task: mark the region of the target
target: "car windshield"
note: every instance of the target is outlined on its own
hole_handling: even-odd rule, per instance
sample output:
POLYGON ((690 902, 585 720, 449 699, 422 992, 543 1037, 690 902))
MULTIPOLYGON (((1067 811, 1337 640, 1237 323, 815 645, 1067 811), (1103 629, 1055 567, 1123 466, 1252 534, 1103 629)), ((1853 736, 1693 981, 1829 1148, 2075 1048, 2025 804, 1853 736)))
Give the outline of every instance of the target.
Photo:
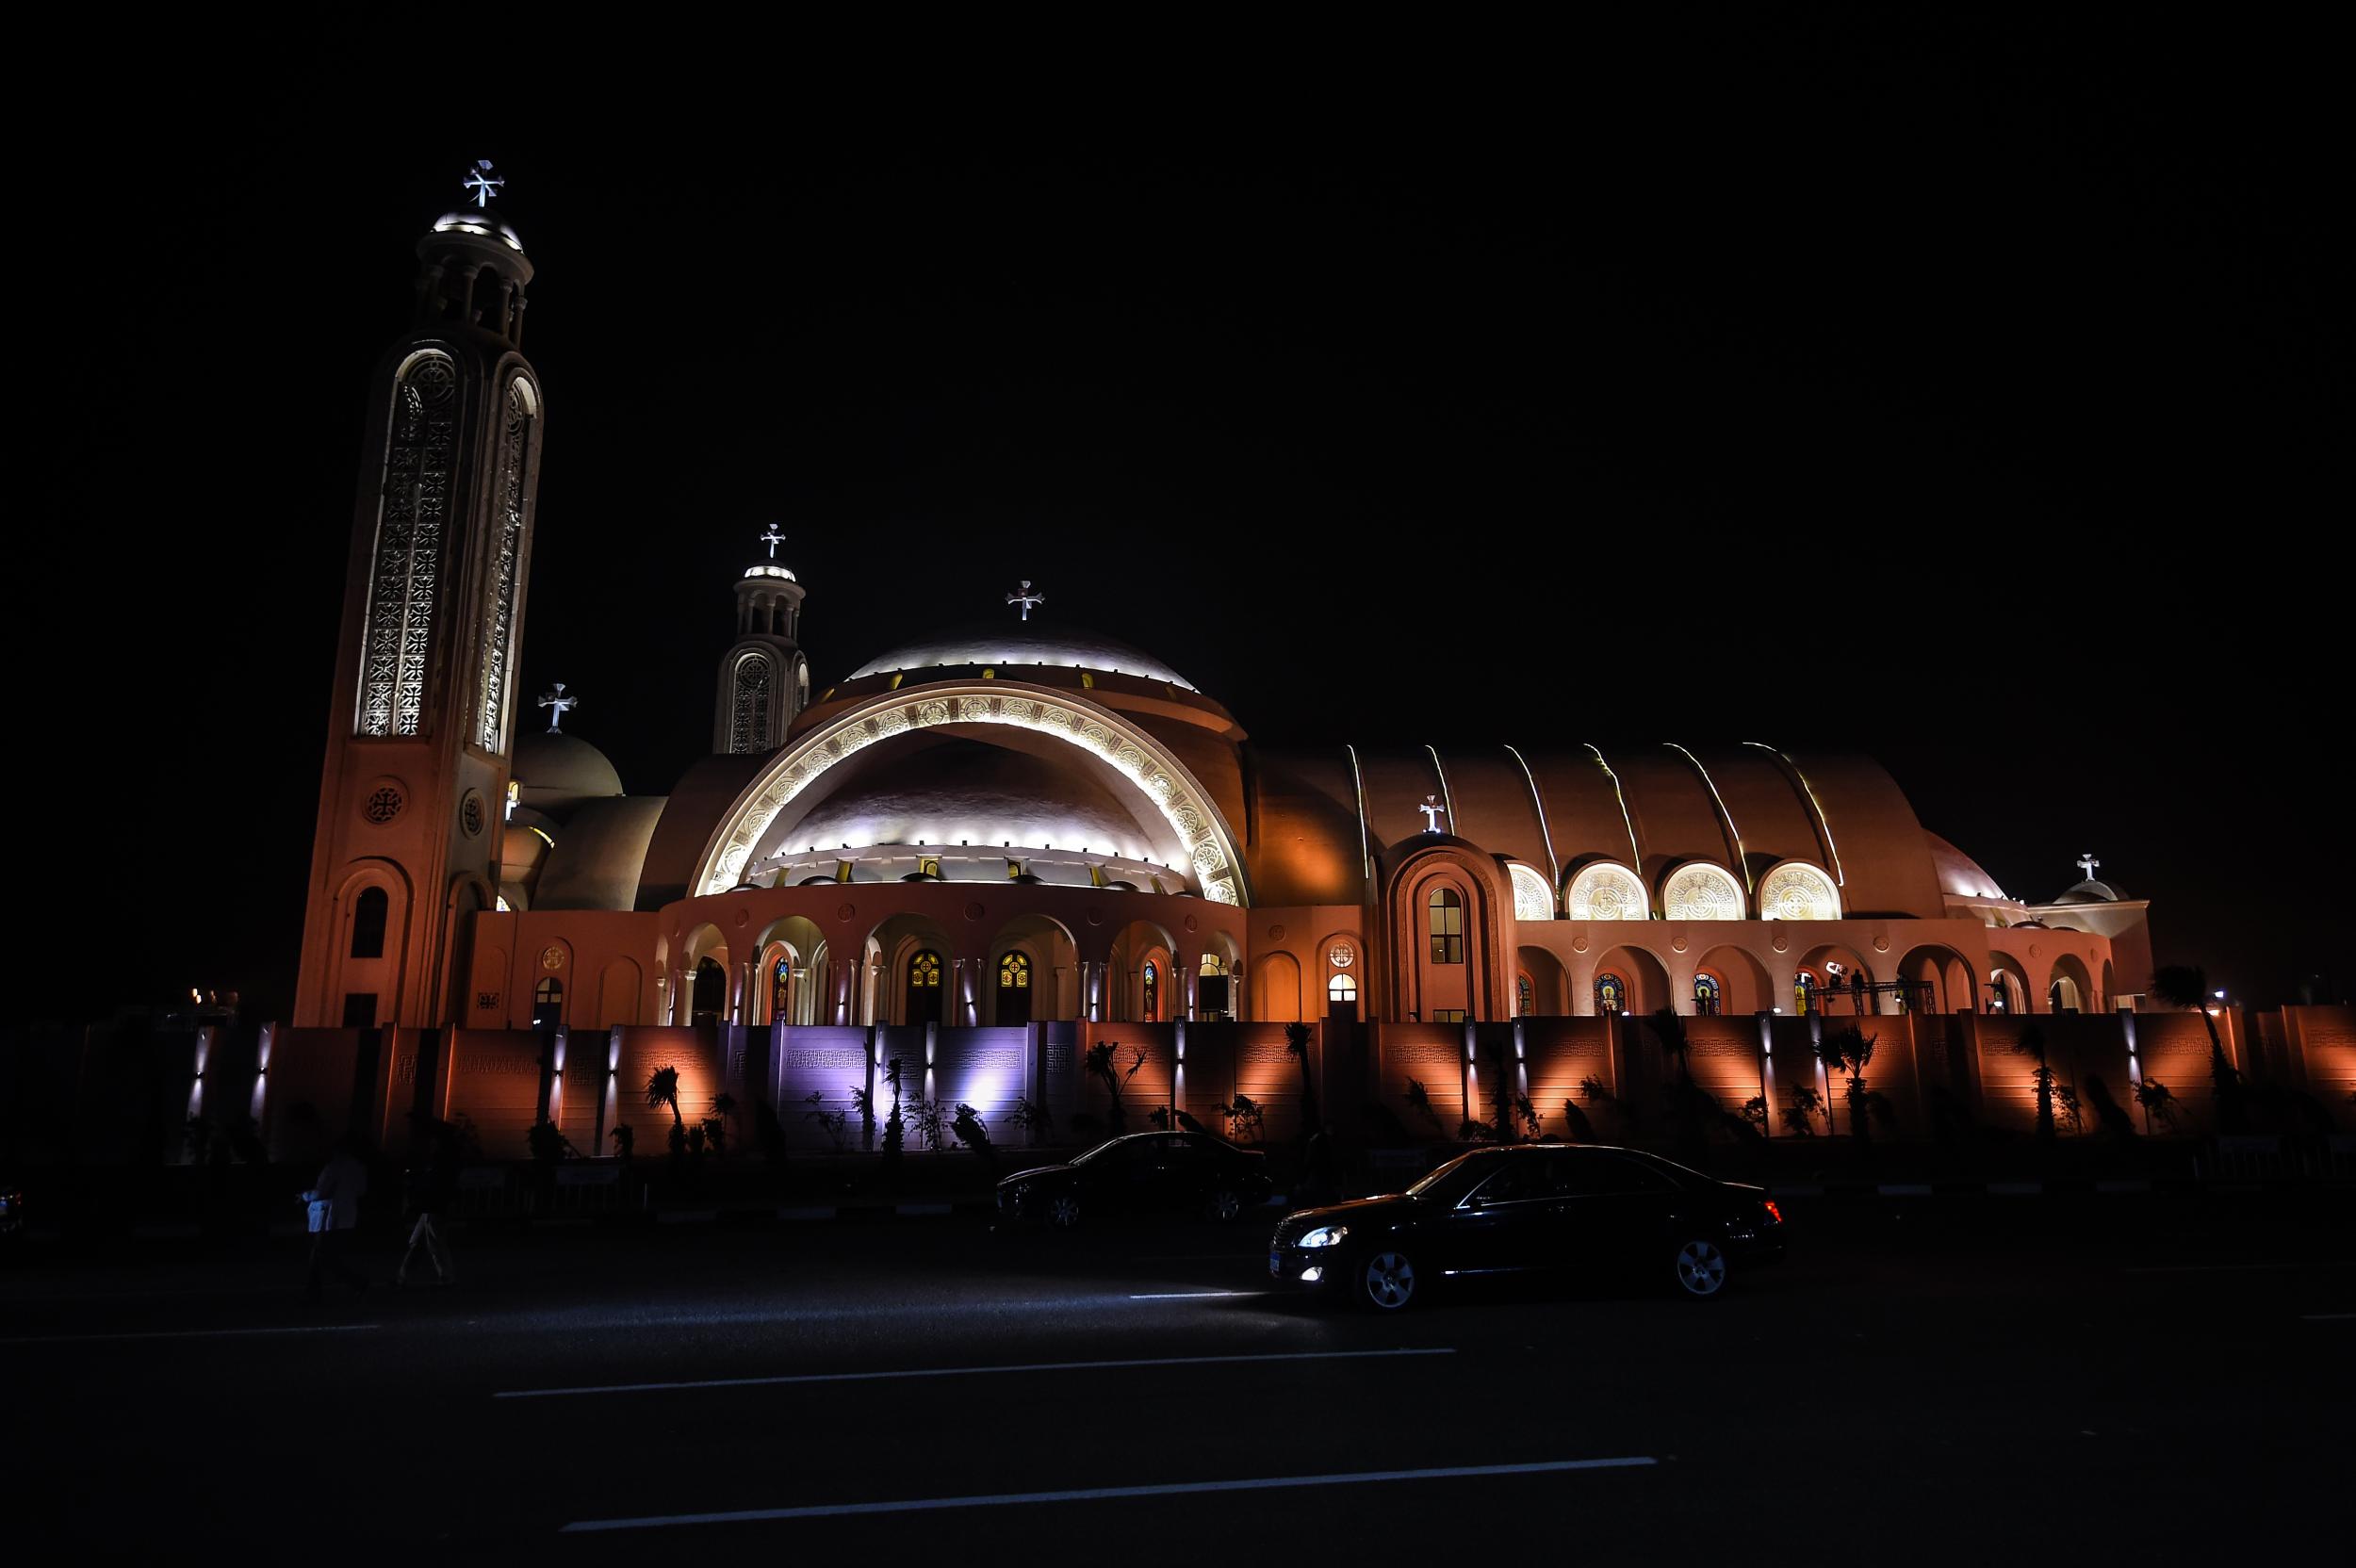
POLYGON ((1116 1137, 1105 1141, 1073 1157, 1070 1163, 1075 1166, 1090 1162, 1122 1146, 1129 1140, 1125 1137, 1116 1137))
POLYGON ((1451 1196, 1463 1191, 1487 1172, 1492 1162, 1488 1151, 1476 1151, 1457 1157, 1444 1164, 1407 1188, 1409 1196, 1451 1196))

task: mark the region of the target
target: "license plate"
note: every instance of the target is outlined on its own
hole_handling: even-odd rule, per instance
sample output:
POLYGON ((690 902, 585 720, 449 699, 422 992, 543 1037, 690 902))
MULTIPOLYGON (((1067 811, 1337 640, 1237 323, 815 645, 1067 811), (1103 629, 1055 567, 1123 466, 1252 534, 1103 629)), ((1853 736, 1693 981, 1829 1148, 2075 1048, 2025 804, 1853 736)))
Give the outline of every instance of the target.
POLYGON ((1283 1263, 1282 1254, 1277 1252, 1270 1252, 1268 1259, 1268 1268, 1271 1276, 1280 1276, 1283 1270, 1283 1263))

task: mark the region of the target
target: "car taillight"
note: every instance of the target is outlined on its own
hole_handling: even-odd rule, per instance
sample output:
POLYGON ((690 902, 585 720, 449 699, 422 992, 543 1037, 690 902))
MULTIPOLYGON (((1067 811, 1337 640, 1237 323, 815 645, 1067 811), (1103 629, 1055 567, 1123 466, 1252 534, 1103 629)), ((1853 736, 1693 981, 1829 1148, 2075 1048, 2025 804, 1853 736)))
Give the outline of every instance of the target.
POLYGON ((1762 1200, 1762 1208, 1769 1222, 1779 1226, 1784 1220, 1779 1207, 1772 1199, 1762 1200))

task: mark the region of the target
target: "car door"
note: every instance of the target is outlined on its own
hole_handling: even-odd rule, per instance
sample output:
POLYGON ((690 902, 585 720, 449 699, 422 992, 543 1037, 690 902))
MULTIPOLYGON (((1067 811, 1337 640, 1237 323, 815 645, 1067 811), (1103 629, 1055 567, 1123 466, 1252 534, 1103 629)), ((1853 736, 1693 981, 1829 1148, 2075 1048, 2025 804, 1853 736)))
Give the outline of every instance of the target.
POLYGON ((1543 1262, 1546 1240, 1557 1222, 1558 1197, 1551 1165, 1552 1152, 1500 1152, 1493 1161, 1497 1168, 1461 1199, 1443 1223, 1442 1266, 1445 1271, 1457 1274, 1508 1273, 1534 1266, 1543 1262))
POLYGON ((1561 1152, 1555 1232, 1550 1248, 1552 1264, 1579 1271, 1618 1266, 1639 1252, 1663 1227, 1667 1200, 1675 1195, 1670 1184, 1639 1162, 1609 1150, 1577 1149, 1561 1152))

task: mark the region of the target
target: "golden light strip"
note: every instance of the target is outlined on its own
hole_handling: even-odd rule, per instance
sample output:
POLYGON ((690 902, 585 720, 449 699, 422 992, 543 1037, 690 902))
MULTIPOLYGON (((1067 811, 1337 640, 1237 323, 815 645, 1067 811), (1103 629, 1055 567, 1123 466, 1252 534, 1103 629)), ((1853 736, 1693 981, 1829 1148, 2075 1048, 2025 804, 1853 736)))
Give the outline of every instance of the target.
POLYGON ((1675 743, 1662 743, 1679 751, 1696 769, 1710 792, 1733 841, 1737 862, 1742 873, 1746 892, 1754 890, 1741 835, 1707 770, 1688 749, 1675 743))
MULTIPOLYGON (((1598 749, 1591 743, 1582 743, 1595 758, 1612 781, 1628 835, 1631 848, 1631 870, 1638 879, 1641 887, 1643 882, 1642 857, 1631 817, 1628 811, 1619 778, 1598 749)), ((1645 896, 1649 906, 1649 892, 1645 896)))
POLYGON ((1505 747, 1521 767, 1530 785, 1542 829, 1542 839, 1546 848, 1550 883, 1559 883, 1562 869, 1552 843, 1542 798, 1531 769, 1516 747, 1507 743, 1505 747))
POLYGON ((1366 809, 1362 773, 1354 747, 1346 743, 1345 748, 1349 755, 1352 768, 1359 826, 1361 831, 1363 874, 1371 879, 1373 871, 1366 819, 1366 809))
POLYGON ((1791 758, 1777 749, 1761 743, 1747 742, 1743 744, 1768 750, 1781 760, 1790 770, 1814 812, 1818 825, 1835 870, 1837 887, 1845 887, 1845 877, 1827 818, 1804 773, 1791 758))

